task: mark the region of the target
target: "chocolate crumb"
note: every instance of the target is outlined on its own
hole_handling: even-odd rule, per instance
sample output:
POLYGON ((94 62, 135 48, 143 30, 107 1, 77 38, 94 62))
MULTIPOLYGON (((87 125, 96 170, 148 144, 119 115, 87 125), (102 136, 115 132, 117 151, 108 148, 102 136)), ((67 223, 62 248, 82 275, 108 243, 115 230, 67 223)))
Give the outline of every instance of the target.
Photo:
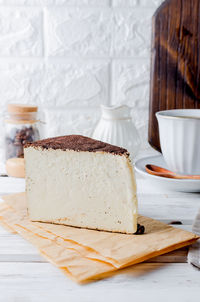
POLYGON ((167 224, 171 225, 169 224, 174 225, 180 225, 184 224, 180 221, 171 221, 171 222, 167 224))
POLYGON ((141 235, 144 234, 145 230, 145 227, 143 225, 137 224, 137 229, 136 233, 133 234, 137 235, 141 235))

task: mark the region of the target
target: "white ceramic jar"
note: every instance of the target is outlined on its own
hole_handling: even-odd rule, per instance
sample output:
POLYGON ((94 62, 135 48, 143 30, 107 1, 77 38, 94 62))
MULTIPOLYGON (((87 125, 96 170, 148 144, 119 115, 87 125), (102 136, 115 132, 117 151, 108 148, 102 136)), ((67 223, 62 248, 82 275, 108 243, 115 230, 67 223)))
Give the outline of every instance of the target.
POLYGON ((174 172, 187 175, 200 175, 200 110, 196 109, 191 110, 189 109, 183 109, 181 110, 169 110, 157 112, 156 115, 159 125, 159 130, 161 149, 165 160, 168 166, 168 168, 174 172))
POLYGON ((115 145, 122 147, 128 150, 130 154, 132 161, 139 150, 140 144, 140 140, 138 132, 132 120, 131 113, 131 108, 125 105, 119 106, 115 106, 107 107, 101 104, 101 117, 92 134, 92 138, 99 140, 115 145))

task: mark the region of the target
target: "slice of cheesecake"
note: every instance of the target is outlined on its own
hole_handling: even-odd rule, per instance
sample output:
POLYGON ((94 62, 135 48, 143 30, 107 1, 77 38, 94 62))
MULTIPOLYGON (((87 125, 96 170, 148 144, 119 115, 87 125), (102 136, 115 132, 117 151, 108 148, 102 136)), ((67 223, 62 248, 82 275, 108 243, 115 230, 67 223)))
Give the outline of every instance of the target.
POLYGON ((26 188, 29 214, 32 221, 39 221, 107 231, 127 233, 135 233, 137 229, 137 204, 135 179, 132 167, 127 150, 83 136, 75 135, 51 138, 27 144, 24 149, 26 177, 26 188))

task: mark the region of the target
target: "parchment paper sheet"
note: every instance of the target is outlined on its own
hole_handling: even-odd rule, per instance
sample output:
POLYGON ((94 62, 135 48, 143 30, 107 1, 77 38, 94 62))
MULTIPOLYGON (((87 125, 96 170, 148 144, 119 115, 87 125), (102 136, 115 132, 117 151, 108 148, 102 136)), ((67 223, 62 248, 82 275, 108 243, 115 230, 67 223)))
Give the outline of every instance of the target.
POLYGON ((39 249, 40 253, 76 282, 83 283, 102 278, 121 268, 144 261, 148 259, 171 251, 193 243, 198 237, 192 233, 172 227, 147 217, 139 216, 138 223, 145 225, 145 234, 141 235, 130 235, 90 230, 52 224, 36 222, 31 222, 28 217, 25 193, 19 193, 5 196, 2 198, 6 201, 0 204, 0 223, 11 232, 17 232, 39 249))

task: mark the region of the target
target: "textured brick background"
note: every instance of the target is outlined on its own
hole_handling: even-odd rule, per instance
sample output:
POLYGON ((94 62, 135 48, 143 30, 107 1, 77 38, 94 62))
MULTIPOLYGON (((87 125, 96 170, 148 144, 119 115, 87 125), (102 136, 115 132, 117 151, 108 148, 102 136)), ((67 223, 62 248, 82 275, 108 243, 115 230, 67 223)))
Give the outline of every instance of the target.
MULTIPOLYGON (((0 130, 3 135, 3 116, 7 103, 11 102, 30 103, 37 103, 43 113, 43 118, 46 122, 45 127, 45 136, 51 136, 63 134, 78 133, 89 135, 99 117, 99 104, 127 104, 132 107, 132 113, 134 121, 142 136, 146 137, 147 128, 149 89, 149 76, 151 25, 151 17, 163 0, 0 0, 0 97, 1 115, 0 130)), ((1 134, 0 147, 0 153, 2 157, 3 139, 1 134)))

